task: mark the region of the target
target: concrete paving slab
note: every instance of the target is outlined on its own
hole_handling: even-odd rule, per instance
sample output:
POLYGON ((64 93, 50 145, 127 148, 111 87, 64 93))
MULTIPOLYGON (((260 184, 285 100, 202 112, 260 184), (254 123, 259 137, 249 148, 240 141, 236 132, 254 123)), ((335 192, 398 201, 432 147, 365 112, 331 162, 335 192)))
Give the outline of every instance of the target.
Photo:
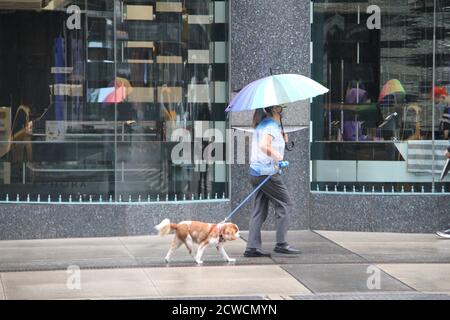
POLYGON ((450 241, 438 238, 435 234, 412 234, 390 233, 347 232, 323 231, 316 231, 321 235, 332 241, 372 262, 387 263, 393 262, 398 263, 416 262, 423 263, 423 262, 450 263, 450 241))
POLYGON ((249 295, 292 294, 308 294, 311 292, 307 289, 294 278, 277 266, 242 266, 236 267, 232 266, 208 267, 204 266, 200 267, 168 268, 148 268, 144 269, 162 296, 195 296, 222 295, 249 295))
POLYGON ((378 267, 408 285, 421 292, 431 292, 450 293, 450 264, 422 264, 380 264, 378 267))
POLYGON ((83 239, 60 239, 38 240, 0 241, 0 266, 10 264, 25 264, 33 262, 43 262, 47 261, 52 262, 98 259, 124 259, 131 263, 134 261, 134 257, 126 249, 118 238, 87 238, 83 239))
MULTIPOLYGON (((282 264, 292 264, 331 263, 364 263, 366 261, 357 255, 349 251, 313 232, 308 230, 303 230, 299 231, 289 231, 288 233, 287 240, 292 246, 301 250, 301 254, 297 255, 292 255, 280 254, 273 251, 276 242, 275 233, 274 231, 262 231, 262 244, 263 248, 272 254, 272 259, 275 263, 282 264)), ((242 232, 242 237, 247 240, 248 237, 248 232, 242 232)))
POLYGON ((59 299, 89 299, 110 298, 135 297, 154 297, 158 296, 158 292, 143 270, 138 268, 134 269, 112 269, 90 270, 81 270, 81 290, 70 290, 67 285, 69 274, 64 271, 48 271, 26 272, 2 273, 1 275, 7 299, 17 300, 40 299, 48 300, 59 299))
POLYGON ((412 289, 384 272, 378 268, 374 270, 375 266, 371 266, 367 264, 316 264, 312 265, 300 264, 295 265, 283 265, 282 268, 288 272, 308 288, 315 293, 342 292, 356 292, 399 291, 414 291, 412 289), (380 277, 379 284, 372 282, 374 274, 379 272, 380 277))

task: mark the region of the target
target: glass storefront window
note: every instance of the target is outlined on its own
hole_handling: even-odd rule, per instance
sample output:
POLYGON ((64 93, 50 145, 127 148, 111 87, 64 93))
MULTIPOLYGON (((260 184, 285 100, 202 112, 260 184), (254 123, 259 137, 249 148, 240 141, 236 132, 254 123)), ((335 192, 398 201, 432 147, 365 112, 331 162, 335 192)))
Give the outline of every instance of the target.
MULTIPOLYGON (((132 202, 221 199, 228 197, 228 167, 220 162, 208 164, 197 162, 179 164, 171 159, 171 152, 180 141, 173 133, 180 128, 192 136, 192 149, 197 141, 204 148, 211 142, 202 135, 207 129, 217 129, 225 134, 228 123, 224 111, 228 98, 228 1, 197 0, 193 1, 122 0, 80 1, 45 1, 17 7, 11 2, 0 4, 0 164, 0 201, 80 202, 132 202)), ((226 149, 222 140, 221 148, 226 149)))
POLYGON ((330 89, 328 94, 313 100, 311 112, 313 139, 311 145, 312 175, 311 191, 384 192, 448 192, 450 188, 449 177, 441 182, 439 178, 445 161, 443 154, 448 145, 448 131, 444 130, 446 114, 450 111, 450 99, 447 99, 450 82, 448 55, 450 11, 445 1, 437 1, 435 26, 433 22, 434 9, 433 1, 388 0, 374 3, 349 1, 314 1, 312 30, 313 52, 312 76, 330 89), (436 49, 433 51, 433 29, 436 35, 436 49), (433 107, 433 94, 436 102, 433 107))

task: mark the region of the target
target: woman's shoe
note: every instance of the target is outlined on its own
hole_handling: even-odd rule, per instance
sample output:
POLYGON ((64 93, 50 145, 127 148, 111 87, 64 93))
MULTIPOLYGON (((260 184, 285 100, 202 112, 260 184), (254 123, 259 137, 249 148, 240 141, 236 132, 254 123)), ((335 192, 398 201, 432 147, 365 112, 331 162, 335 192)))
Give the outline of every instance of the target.
POLYGON ((275 246, 274 251, 278 253, 289 254, 300 254, 301 252, 300 250, 293 248, 288 244, 287 243, 285 244, 281 244, 283 245, 278 244, 275 246))
POLYGON ((270 257, 271 255, 271 254, 260 249, 248 249, 244 252, 244 256, 247 257, 270 257))
POLYGON ((450 239, 450 229, 445 231, 440 231, 436 232, 437 235, 443 238, 450 239))

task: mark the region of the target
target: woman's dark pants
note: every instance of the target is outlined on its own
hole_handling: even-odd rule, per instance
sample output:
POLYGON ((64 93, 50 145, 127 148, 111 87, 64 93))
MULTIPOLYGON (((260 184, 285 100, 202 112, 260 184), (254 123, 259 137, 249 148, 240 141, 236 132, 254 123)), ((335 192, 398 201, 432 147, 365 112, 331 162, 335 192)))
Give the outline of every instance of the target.
MULTIPOLYGON (((247 244, 247 249, 261 249, 261 231, 262 225, 267 218, 269 205, 269 200, 273 202, 276 216, 276 239, 277 243, 281 244, 286 242, 286 236, 289 225, 289 213, 291 210, 293 204, 286 186, 282 180, 280 175, 276 174, 267 181, 256 194, 253 199, 253 208, 252 215, 250 219, 249 230, 249 238, 247 244)), ((254 188, 257 186, 268 176, 258 176, 260 177, 251 176, 250 180, 254 188)))

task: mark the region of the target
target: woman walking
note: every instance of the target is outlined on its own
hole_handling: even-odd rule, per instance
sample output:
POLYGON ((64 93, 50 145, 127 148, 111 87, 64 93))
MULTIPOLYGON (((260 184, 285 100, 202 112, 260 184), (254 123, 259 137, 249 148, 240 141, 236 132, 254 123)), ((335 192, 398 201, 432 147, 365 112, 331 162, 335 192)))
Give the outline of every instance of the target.
POLYGON ((268 215, 269 201, 273 203, 276 215, 276 239, 277 243, 274 249, 275 252, 287 254, 298 254, 300 251, 291 247, 286 241, 286 237, 289 225, 289 215, 292 208, 293 204, 288 191, 278 172, 279 170, 278 163, 283 160, 285 147, 288 139, 287 135, 283 136, 280 125, 281 118, 281 114, 283 110, 283 106, 275 106, 267 108, 261 109, 256 109, 253 118, 253 124, 255 131, 253 136, 250 165, 250 181, 254 187, 258 186, 269 174, 271 177, 261 188, 256 194, 253 200, 253 207, 249 230, 249 237, 246 250, 243 256, 250 257, 269 257, 270 253, 263 251, 261 247, 261 228, 268 215))

